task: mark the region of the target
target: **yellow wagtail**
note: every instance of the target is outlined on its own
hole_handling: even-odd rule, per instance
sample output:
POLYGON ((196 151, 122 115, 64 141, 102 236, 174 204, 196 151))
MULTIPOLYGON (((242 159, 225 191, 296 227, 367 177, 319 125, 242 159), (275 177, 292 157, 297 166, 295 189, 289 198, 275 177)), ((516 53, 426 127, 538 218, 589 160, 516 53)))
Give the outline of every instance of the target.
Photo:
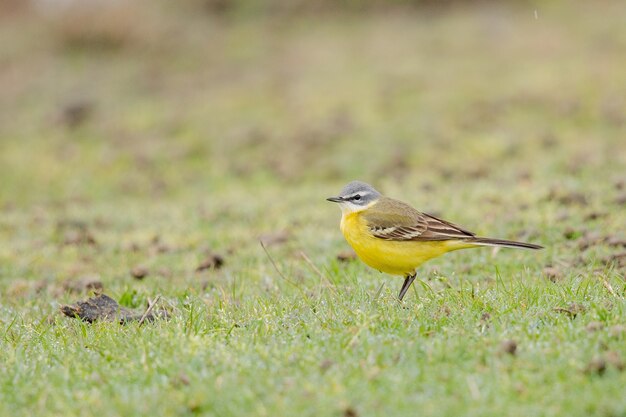
POLYGON ((473 233, 447 221, 418 211, 406 203, 383 196, 369 184, 358 181, 353 181, 344 187, 339 196, 327 198, 328 201, 339 203, 342 212, 341 231, 360 259, 369 266, 382 272, 406 277, 398 297, 401 301, 416 277, 416 268, 426 261, 451 251, 482 246, 491 246, 532 249, 541 249, 542 246, 526 243, 506 240, 478 237, 473 233))

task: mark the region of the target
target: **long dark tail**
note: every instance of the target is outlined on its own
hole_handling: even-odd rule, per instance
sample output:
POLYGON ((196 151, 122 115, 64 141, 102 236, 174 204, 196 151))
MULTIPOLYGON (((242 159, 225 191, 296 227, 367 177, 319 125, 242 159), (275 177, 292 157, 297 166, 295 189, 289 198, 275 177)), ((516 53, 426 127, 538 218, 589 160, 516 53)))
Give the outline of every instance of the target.
POLYGON ((498 239, 476 237, 468 240, 468 242, 474 243, 481 246, 490 246, 501 247, 518 248, 531 249, 535 250, 544 248, 542 246, 528 243, 498 239))

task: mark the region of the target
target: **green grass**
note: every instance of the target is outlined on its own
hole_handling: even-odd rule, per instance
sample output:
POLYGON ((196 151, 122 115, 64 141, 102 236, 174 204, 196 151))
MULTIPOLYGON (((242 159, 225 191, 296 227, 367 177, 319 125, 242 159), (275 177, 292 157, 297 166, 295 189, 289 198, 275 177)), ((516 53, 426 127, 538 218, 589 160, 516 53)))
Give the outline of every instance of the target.
POLYGON ((128 4, 121 12, 84 14, 71 10, 49 17, 26 10, 0 16, 0 289, 0 415, 208 415, 242 415, 625 416, 626 307, 623 257, 626 188, 626 54, 626 8, 618 2, 569 10, 557 2, 543 7, 486 5, 397 11, 384 14, 304 14, 287 18, 206 15, 198 1, 173 10, 166 2, 146 8, 128 4), (348 248, 338 229, 339 211, 324 199, 353 178, 372 182, 379 190, 487 236, 525 240, 547 246, 542 252, 483 249, 453 253, 424 265, 403 304, 395 299, 403 279, 374 272, 359 262, 338 262, 336 255, 348 248), (82 279, 101 281, 106 294, 139 311, 158 294, 172 319, 146 324, 85 323, 61 316, 58 306, 88 297, 87 291, 67 289, 82 279), (195 271, 208 252, 220 254, 226 260, 222 269, 195 271), (263 251, 258 237, 277 234, 288 238, 263 251), (149 273, 142 281, 133 279, 130 270, 141 264, 149 273), (72 108, 84 106, 87 116, 73 120, 72 108), (506 351, 512 340, 517 347, 513 355, 506 351))

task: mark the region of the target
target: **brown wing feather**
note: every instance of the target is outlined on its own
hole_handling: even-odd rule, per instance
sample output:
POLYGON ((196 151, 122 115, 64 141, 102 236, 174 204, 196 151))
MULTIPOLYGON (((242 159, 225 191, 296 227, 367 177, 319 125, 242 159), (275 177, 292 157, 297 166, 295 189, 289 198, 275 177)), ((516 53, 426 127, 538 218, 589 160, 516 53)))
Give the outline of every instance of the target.
POLYGON ((424 213, 423 215, 426 219, 428 227, 423 237, 430 236, 437 239, 434 240, 447 240, 444 238, 455 239, 465 239, 475 237, 475 233, 467 230, 455 224, 424 213))
POLYGON ((405 203, 388 198, 383 197, 363 214, 371 232, 375 237, 386 240, 401 241, 435 241, 472 238, 476 235, 456 225, 431 215, 421 213, 405 203))

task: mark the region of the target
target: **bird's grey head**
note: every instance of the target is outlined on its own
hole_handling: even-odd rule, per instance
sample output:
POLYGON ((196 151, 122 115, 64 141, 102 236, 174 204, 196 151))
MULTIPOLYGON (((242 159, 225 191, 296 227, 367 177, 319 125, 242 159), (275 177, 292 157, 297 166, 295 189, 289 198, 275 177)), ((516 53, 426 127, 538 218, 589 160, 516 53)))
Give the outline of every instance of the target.
POLYGON ((327 198, 328 201, 339 203, 343 212, 350 212, 359 211, 366 208, 381 197, 381 194, 369 184, 359 181, 352 181, 343 188, 338 196, 327 198))

